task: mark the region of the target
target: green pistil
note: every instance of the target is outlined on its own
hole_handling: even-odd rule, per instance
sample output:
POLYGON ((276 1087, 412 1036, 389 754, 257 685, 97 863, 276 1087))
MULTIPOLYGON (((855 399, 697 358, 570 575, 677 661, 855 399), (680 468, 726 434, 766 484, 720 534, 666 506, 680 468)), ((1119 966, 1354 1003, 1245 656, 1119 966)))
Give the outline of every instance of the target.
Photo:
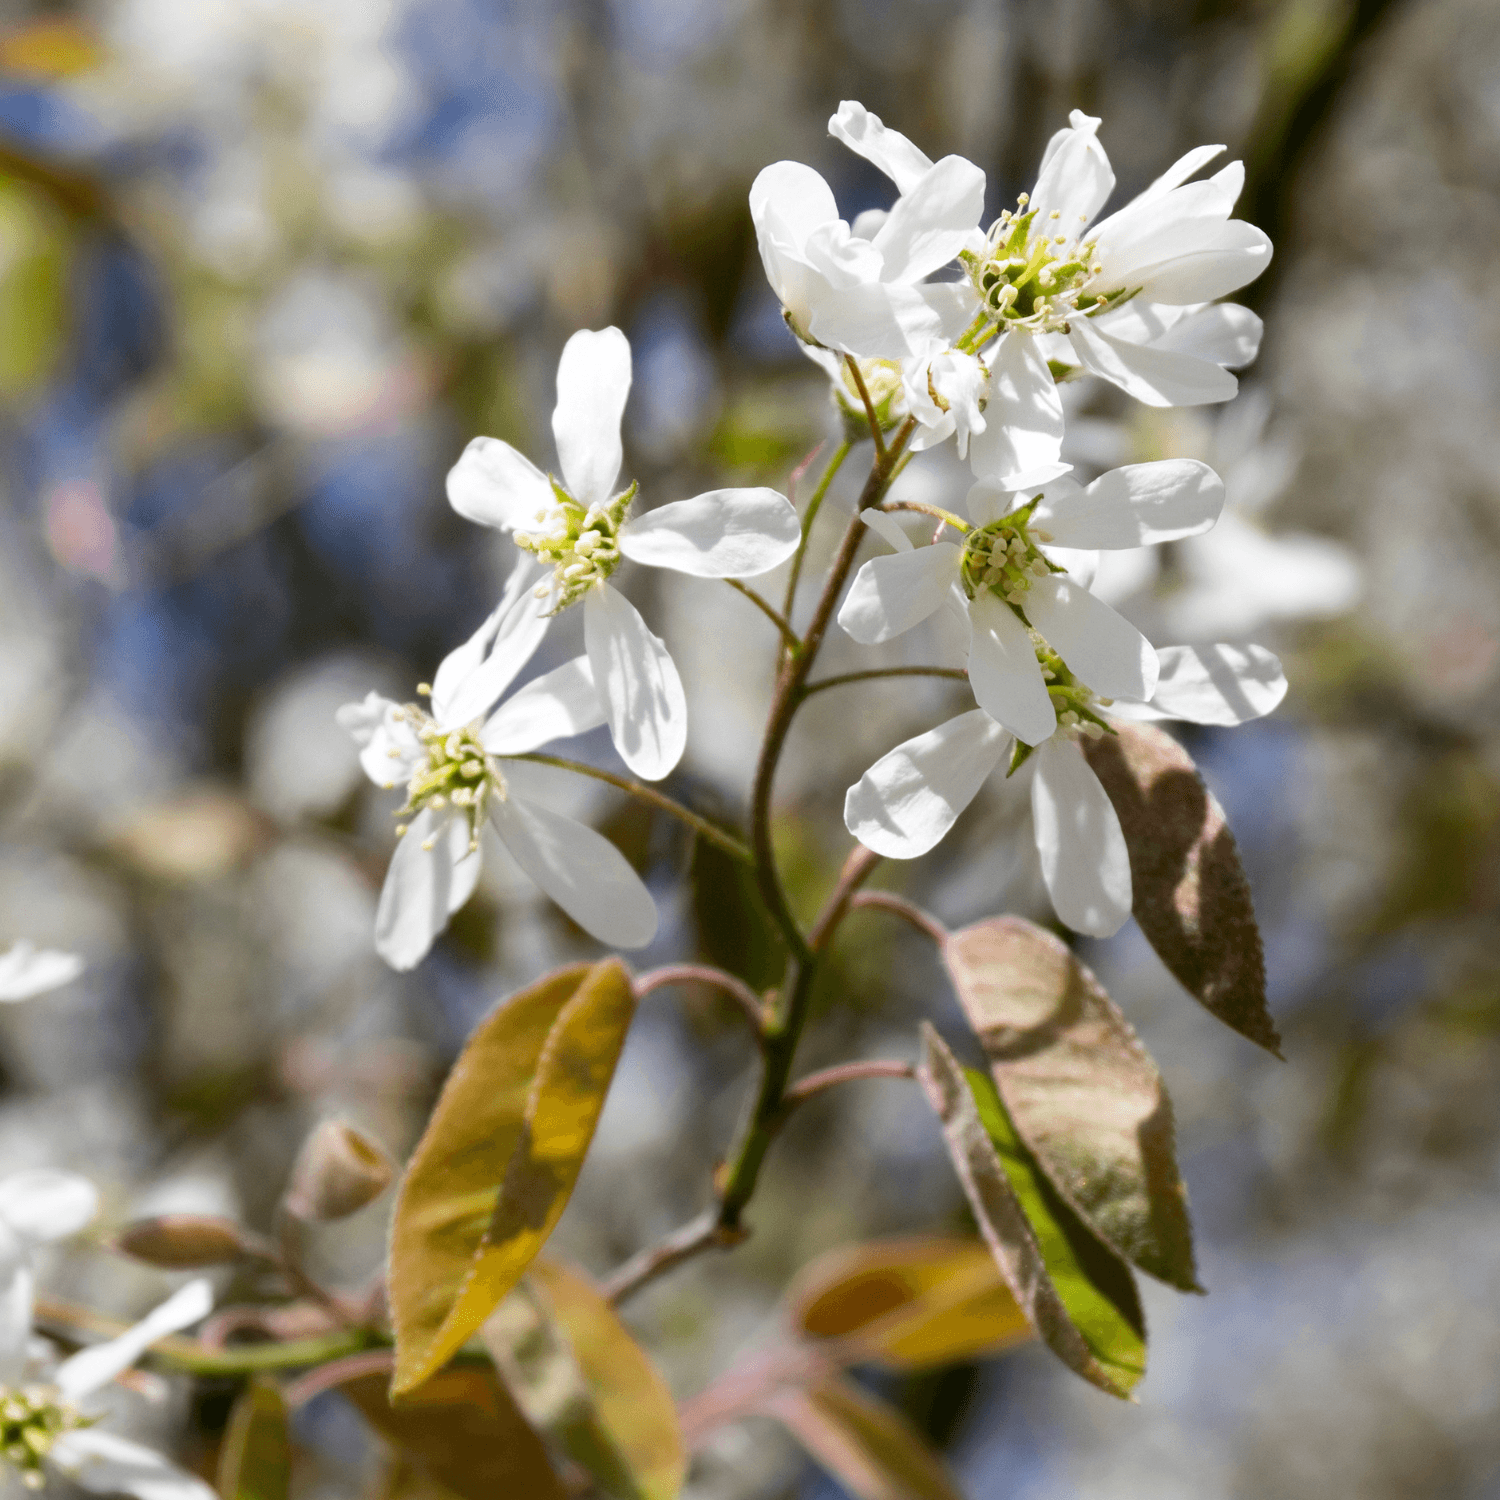
MULTIPOLYGON (((467 818, 470 830, 470 850, 478 849, 478 833, 491 797, 503 801, 507 794, 505 781, 494 759, 486 752, 478 737, 479 723, 445 732, 416 704, 407 704, 398 713, 412 723, 427 752, 427 761, 409 779, 407 802, 395 815, 404 820, 428 809, 440 812, 450 807, 467 818)), ((396 829, 403 836, 407 829, 404 821, 396 829)))
MULTIPOLYGON (((584 507, 553 478, 551 482, 556 504, 553 509, 539 512, 536 520, 548 523, 547 533, 515 533, 516 544, 554 567, 552 589, 556 596, 553 614, 580 600, 593 588, 603 583, 617 569, 621 556, 617 538, 638 489, 636 484, 604 505, 584 507)), ((549 591, 546 585, 537 591, 540 595, 549 591)))
POLYGON ((88 1420, 73 1407, 61 1401, 55 1388, 40 1386, 16 1387, 0 1385, 0 1457, 15 1470, 26 1488, 40 1491, 45 1481, 41 1462, 61 1434, 88 1425, 88 1420))
POLYGON ((1037 501, 1033 501, 999 520, 969 533, 965 541, 961 565, 961 577, 966 594, 971 599, 986 588, 1006 603, 1018 608, 1024 604, 1025 596, 1036 578, 1066 571, 1045 557, 1037 543, 1051 540, 1045 532, 1032 533, 1029 529, 1030 518, 1037 501))

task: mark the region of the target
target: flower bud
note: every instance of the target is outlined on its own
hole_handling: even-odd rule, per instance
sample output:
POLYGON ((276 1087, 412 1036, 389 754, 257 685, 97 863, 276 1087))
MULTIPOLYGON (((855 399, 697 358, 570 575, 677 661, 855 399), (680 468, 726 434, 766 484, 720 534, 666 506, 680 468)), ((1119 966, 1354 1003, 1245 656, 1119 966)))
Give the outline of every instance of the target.
POLYGON ((382 1146, 367 1135, 343 1121, 325 1121, 308 1137, 293 1168, 292 1179, 284 1201, 285 1209, 297 1217, 309 1221, 325 1221, 343 1218, 363 1208, 385 1191, 396 1175, 396 1166, 382 1146))
POLYGON ((113 1246, 119 1252, 166 1270, 193 1269, 231 1262, 254 1250, 237 1224, 224 1217, 190 1214, 169 1214, 138 1220, 126 1226, 114 1239, 113 1246))

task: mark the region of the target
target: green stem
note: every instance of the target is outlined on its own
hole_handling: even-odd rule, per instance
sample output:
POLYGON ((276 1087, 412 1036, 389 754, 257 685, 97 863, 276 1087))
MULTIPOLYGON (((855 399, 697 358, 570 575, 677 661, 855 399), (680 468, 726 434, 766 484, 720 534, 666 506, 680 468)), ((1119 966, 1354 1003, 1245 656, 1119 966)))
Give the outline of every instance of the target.
POLYGON ((854 445, 847 438, 832 455, 803 514, 799 544, 793 558, 787 584, 782 612, 784 619, 790 622, 793 612, 796 592, 804 562, 813 524, 834 478, 854 445))
POLYGON ((972 528, 970 524, 955 514, 943 508, 923 502, 909 501, 888 501, 879 506, 883 512, 892 513, 901 511, 922 513, 944 521, 945 525, 953 528, 966 535, 972 528))
POLYGON ((845 361, 863 403, 876 451, 876 468, 889 469, 889 459, 880 423, 857 360, 852 355, 845 355, 845 361))
POLYGON ((862 670, 824 678, 804 686, 801 693, 804 699, 826 689, 860 681, 883 678, 919 676, 942 677, 960 680, 967 680, 968 673, 962 669, 919 666, 906 666, 862 670))
POLYGON ((744 863, 754 863, 752 851, 740 840, 679 803, 650 787, 581 762, 535 752, 531 752, 506 758, 552 766, 603 781, 677 818, 692 828, 702 837, 744 863))
POLYGON ((784 616, 776 611, 772 605, 757 592, 735 578, 725 578, 724 581, 749 600, 777 627, 782 639, 783 646, 794 652, 800 649, 800 641, 784 616))

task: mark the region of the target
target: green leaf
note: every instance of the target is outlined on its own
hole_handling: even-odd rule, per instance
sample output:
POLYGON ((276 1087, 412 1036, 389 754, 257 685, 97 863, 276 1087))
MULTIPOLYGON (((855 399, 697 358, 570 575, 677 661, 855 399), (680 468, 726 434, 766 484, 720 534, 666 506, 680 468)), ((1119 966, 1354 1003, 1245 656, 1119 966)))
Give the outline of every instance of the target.
POLYGON ((1134 914, 1145 936, 1174 977, 1217 1018, 1280 1058, 1280 1039, 1266 1004, 1263 950, 1247 882, 1223 810, 1203 784, 1190 757, 1169 735, 1150 725, 1115 722, 1116 734, 1082 742, 1085 755, 1107 792, 1119 818, 1130 856, 1134 914))
POLYGON ((553 1262, 538 1262, 532 1269, 531 1278, 541 1287, 566 1335, 598 1412, 629 1467, 645 1500, 676 1500, 686 1475, 687 1461, 675 1404, 663 1378, 607 1301, 590 1282, 578 1273, 553 1262))
POLYGON ((424 1383, 470 1338, 525 1272, 564 1211, 587 1151, 634 1011, 634 996, 625 965, 614 959, 559 970, 500 1004, 476 1029, 450 1074, 401 1185, 392 1231, 388 1288, 398 1354, 391 1394, 399 1396, 424 1383))
POLYGON ((1032 1330, 984 1243, 970 1239, 916 1237, 869 1242, 834 1250, 819 1258, 799 1276, 788 1298, 793 1322, 811 1338, 849 1340, 861 1353, 894 1368, 912 1370, 994 1355, 1032 1337, 1032 1330))
POLYGON ((846 1380, 833 1376, 807 1388, 781 1389, 762 1408, 785 1425, 814 1459, 860 1500, 963 1500, 941 1459, 900 1412, 846 1380))
POLYGON ((278 1387, 269 1380, 254 1380, 247 1385, 232 1409, 220 1457, 217 1485, 223 1500, 287 1500, 291 1479, 291 1451, 285 1406, 278 1387))
POLYGON ((950 934, 942 956, 965 1014, 983 1048, 1010 1120, 1063 1197, 1117 1253, 1151 1274, 1183 1290, 1198 1291, 1186 1194, 1176 1163, 1172 1108, 1154 1063, 1094 976, 1056 936, 1019 917, 998 917, 950 934))
POLYGON ((437 1484, 464 1500, 494 1500, 498 1496, 524 1496, 526 1500, 567 1500, 567 1493, 553 1470, 542 1441, 525 1420, 512 1397, 491 1370, 456 1366, 444 1370, 407 1395, 398 1408, 390 1404, 383 1375, 361 1375, 338 1386, 366 1419, 406 1459, 437 1484))
POLYGON ((1016 1299, 1045 1343, 1074 1371, 1110 1394, 1127 1398, 1145 1370, 1145 1329, 1138 1296, 1128 1267, 1099 1241, 1059 1195, 1022 1144, 987 1073, 962 1069, 930 1024, 923 1023, 923 1056, 917 1074, 942 1124, 946 1144, 983 1235, 1016 1299))

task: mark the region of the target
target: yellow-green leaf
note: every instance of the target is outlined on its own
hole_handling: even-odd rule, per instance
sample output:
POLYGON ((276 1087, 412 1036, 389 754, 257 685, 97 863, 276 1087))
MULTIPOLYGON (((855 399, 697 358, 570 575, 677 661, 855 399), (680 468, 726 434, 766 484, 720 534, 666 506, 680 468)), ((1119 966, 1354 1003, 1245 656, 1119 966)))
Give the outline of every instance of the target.
POLYGON ((527 1500, 567 1500, 567 1493, 553 1470, 542 1443, 495 1374, 485 1368, 455 1366, 443 1370, 407 1396, 399 1407, 391 1407, 382 1375, 359 1376, 338 1387, 370 1423, 403 1456, 436 1483, 463 1500, 488 1500, 513 1496, 527 1500))
POLYGON ((1019 917, 996 917, 949 935, 942 954, 965 1015, 983 1047, 1005 1108, 1024 1142, 1066 1200, 1117 1253, 1158 1278, 1187 1291, 1198 1291, 1186 1194, 1176 1163, 1172 1108, 1157 1069, 1126 1020, 1091 973, 1055 935, 1019 917))
POLYGON ((941 1460, 900 1412, 846 1380, 834 1376, 809 1387, 782 1389, 766 1403, 764 1410, 782 1422, 815 1460, 860 1500, 964 1500, 941 1460))
POLYGON ((1032 1330, 984 1243, 970 1239, 916 1237, 869 1242, 830 1251, 802 1273, 789 1296, 792 1320, 813 1338, 852 1340, 862 1352, 896 1368, 913 1369, 994 1355, 1032 1336, 1032 1330))
POLYGON ((67 278, 72 243, 63 214, 41 194, 9 175, 0 177, 0 396, 12 399, 34 388, 47 377, 64 351, 69 309, 67 278))
POLYGON ((604 1424, 624 1458, 645 1500, 676 1500, 686 1472, 686 1456, 673 1397, 653 1363, 597 1289, 579 1273, 544 1260, 532 1267, 531 1278, 541 1287, 567 1337, 579 1367, 604 1424))
POLYGON ((479 1024, 453 1068, 401 1184, 392 1231, 388 1287, 398 1355, 391 1393, 397 1397, 424 1383, 470 1338, 525 1272, 566 1207, 589 1145, 635 1008, 629 974, 619 959, 561 969, 503 1002, 479 1024))
POLYGON ((1145 1370, 1145 1327, 1130 1269, 1092 1233, 1055 1190, 1021 1142, 987 1073, 962 1069, 934 1029, 925 1023, 919 1078, 941 1122, 947 1147, 983 1234, 1003 1275, 1043 1341, 1074 1371, 1110 1394, 1127 1397, 1145 1370))
POLYGON ((1263 949, 1248 886, 1223 809, 1201 781, 1191 757, 1173 738, 1152 725, 1119 723, 1116 734, 1083 741, 1086 758, 1105 789, 1120 820, 1130 858, 1134 916, 1158 956, 1178 981, 1221 1021, 1279 1057, 1280 1040, 1266 1003, 1263 949))
POLYGON ((252 1380, 234 1404, 226 1432, 219 1461, 218 1488, 223 1500, 286 1500, 291 1482, 291 1451, 285 1406, 278 1387, 270 1380, 252 1380))

